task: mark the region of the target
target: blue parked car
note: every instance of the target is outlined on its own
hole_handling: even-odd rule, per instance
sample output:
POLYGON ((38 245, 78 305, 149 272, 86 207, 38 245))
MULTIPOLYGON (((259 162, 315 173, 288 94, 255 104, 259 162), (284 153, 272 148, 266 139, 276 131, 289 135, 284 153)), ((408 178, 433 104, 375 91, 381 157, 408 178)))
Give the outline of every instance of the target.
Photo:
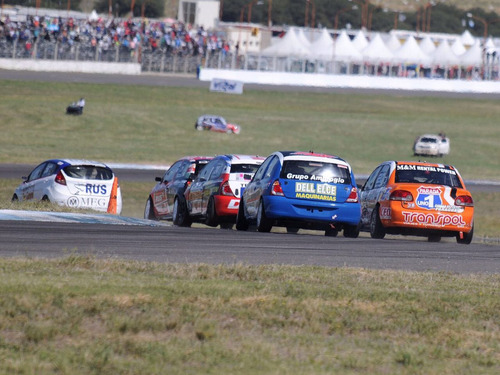
POLYGON ((244 190, 237 215, 236 226, 237 230, 247 230, 250 225, 256 225, 259 232, 269 232, 273 226, 285 226, 288 233, 295 233, 301 228, 319 230, 324 230, 326 236, 336 236, 341 229, 345 237, 356 238, 359 234, 359 227, 361 212, 358 191, 350 165, 341 158, 330 155, 308 152, 288 151, 278 151, 270 155, 259 168, 251 181, 244 190))

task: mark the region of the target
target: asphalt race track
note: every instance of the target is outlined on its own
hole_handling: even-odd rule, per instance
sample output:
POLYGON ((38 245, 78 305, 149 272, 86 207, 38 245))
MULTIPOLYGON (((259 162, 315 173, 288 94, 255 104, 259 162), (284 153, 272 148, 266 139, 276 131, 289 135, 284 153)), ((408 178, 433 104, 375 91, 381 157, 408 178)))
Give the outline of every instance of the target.
POLYGON ((144 261, 187 263, 240 264, 269 264, 314 265, 333 267, 350 267, 462 273, 500 273, 500 247, 480 244, 458 245, 451 238, 439 243, 429 243, 424 239, 394 239, 374 240, 364 236, 357 239, 347 239, 341 236, 334 238, 319 235, 245 232, 205 228, 182 228, 171 226, 153 226, 56 223, 25 221, 0 221, 0 255, 6 257, 16 256, 50 258, 59 257, 72 253, 86 254, 101 258, 115 258, 144 261))
MULTIPOLYGON (((465 273, 500 273, 500 244, 490 245, 475 243, 468 245, 458 245, 452 237, 439 243, 430 243, 424 238, 388 236, 385 240, 374 240, 363 234, 357 239, 333 238, 320 235, 244 232, 206 228, 181 228, 169 225, 130 225, 49 222, 24 220, 0 220, 0 256, 6 257, 19 256, 48 258, 59 257, 74 252, 100 257, 162 262, 230 264, 270 264, 315 265, 334 267, 357 267, 366 268, 465 273)), ((21 72, 0 70, 0 79, 53 81, 114 83, 209 87, 209 83, 199 81, 191 77, 154 76, 146 75, 131 77, 127 76, 32 72, 21 72)), ((124 169, 116 172, 123 180, 138 181, 153 181, 161 172, 149 170, 124 169)), ((33 165, 0 165, 0 178, 19 178, 29 172, 33 165)), ((469 186, 471 190, 499 191, 500 185, 486 183, 469 186)), ((257 89, 294 90, 299 88, 276 87, 269 88, 248 85, 257 89)), ((300 88, 321 92, 340 92, 340 89, 326 89, 300 88)), ((405 93, 397 95, 423 95, 424 93, 405 93)), ((440 94, 450 96, 462 96, 454 94, 440 94)))

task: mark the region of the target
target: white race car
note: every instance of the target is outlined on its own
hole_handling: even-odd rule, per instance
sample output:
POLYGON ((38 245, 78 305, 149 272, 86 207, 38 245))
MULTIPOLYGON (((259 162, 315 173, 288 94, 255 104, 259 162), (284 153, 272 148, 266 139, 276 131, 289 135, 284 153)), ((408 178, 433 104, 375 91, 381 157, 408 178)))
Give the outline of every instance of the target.
POLYGON ((23 177, 24 182, 16 188, 11 201, 47 201, 64 206, 81 209, 88 209, 115 214, 120 214, 122 209, 122 199, 118 179, 107 165, 94 161, 70 159, 52 159, 40 163, 27 177, 23 177))
POLYGON ((450 151, 450 143, 449 139, 443 135, 426 134, 421 136, 416 139, 413 147, 413 151, 415 156, 419 155, 426 156, 439 156, 448 155, 450 151))

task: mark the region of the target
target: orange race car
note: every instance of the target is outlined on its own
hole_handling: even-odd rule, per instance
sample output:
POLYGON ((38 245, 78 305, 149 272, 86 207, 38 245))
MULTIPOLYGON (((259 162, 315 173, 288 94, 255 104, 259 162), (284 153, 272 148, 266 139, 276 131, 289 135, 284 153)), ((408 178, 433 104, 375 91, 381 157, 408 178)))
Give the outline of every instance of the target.
POLYGON ((459 173, 453 166, 423 162, 387 161, 378 166, 370 175, 361 190, 360 197, 362 212, 360 225, 362 230, 369 230, 372 238, 384 238, 385 234, 396 234, 426 236, 430 242, 439 242, 442 237, 456 237, 457 243, 470 244, 473 236, 474 220, 473 221, 474 207, 472 194, 467 190, 459 173))

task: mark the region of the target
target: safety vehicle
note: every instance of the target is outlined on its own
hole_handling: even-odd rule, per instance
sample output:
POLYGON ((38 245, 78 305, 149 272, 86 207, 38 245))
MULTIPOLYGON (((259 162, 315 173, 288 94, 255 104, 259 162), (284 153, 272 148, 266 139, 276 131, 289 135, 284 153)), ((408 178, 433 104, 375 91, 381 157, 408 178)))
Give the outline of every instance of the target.
POLYGON ((415 156, 437 156, 441 157, 449 154, 450 150, 450 142, 449 138, 443 135, 427 134, 420 136, 415 140, 413 150, 415 156))

